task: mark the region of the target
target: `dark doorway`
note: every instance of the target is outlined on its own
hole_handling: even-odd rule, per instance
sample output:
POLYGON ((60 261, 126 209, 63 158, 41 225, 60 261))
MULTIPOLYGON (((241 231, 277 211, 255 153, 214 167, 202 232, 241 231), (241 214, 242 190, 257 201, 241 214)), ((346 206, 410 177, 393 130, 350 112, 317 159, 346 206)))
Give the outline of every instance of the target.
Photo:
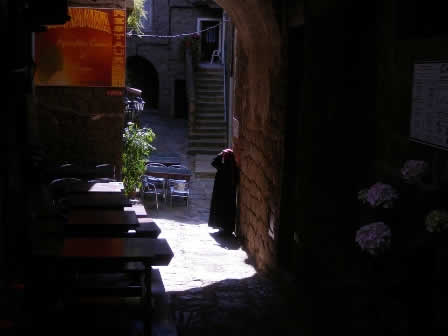
POLYGON ((188 103, 186 93, 186 84, 185 80, 176 80, 175 83, 175 117, 177 118, 188 119, 188 103))
POLYGON ((216 26, 220 23, 217 19, 216 21, 201 21, 200 28, 202 30, 215 26, 217 27, 213 28, 201 33, 201 61, 210 61, 212 54, 214 50, 219 50, 219 44, 220 26, 216 26))
POLYGON ((142 97, 146 103, 146 106, 157 109, 158 108, 159 92, 159 80, 157 71, 150 61, 140 56, 129 56, 127 60, 126 68, 127 72, 126 85, 137 89, 142 90, 142 97))

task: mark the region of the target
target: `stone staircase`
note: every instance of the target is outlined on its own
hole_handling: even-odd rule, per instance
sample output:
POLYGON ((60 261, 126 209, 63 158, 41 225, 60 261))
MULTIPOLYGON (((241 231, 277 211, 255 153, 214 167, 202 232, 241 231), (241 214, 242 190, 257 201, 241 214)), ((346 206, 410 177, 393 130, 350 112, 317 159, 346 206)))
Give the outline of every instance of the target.
POLYGON ((195 73, 196 107, 196 113, 195 124, 189 134, 189 143, 188 154, 204 154, 215 155, 227 146, 226 131, 227 133, 226 123, 224 116, 225 111, 224 102, 224 89, 223 66, 219 67, 215 65, 211 67, 204 66, 200 66, 195 73))

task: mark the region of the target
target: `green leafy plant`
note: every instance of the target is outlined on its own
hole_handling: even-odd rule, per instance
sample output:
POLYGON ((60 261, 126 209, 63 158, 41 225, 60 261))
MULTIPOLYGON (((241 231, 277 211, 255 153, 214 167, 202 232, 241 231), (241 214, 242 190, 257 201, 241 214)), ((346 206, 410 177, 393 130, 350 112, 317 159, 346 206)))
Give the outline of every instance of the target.
POLYGON ((151 143, 155 140, 156 134, 149 128, 139 128, 136 124, 129 122, 127 127, 124 129, 123 138, 123 146, 124 144, 122 159, 123 166, 122 169, 124 187, 126 195, 135 192, 137 188, 141 188, 141 177, 145 171, 145 164, 148 157, 152 151, 156 149, 151 143))
POLYGON ((142 28, 143 29, 142 19, 146 19, 147 17, 147 11, 144 10, 145 0, 134 0, 134 7, 131 13, 128 17, 127 22, 127 26, 132 29, 138 34, 143 34, 142 28))

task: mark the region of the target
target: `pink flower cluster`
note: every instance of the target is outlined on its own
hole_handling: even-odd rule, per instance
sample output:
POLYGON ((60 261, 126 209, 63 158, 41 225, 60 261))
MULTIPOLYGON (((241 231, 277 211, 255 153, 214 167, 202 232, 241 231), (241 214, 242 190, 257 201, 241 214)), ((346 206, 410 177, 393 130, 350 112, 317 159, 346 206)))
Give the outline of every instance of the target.
POLYGON ((379 182, 377 182, 369 188, 361 190, 358 194, 358 199, 365 203, 367 203, 373 207, 377 207, 381 206, 385 208, 391 208, 394 200, 398 199, 398 194, 396 190, 390 185, 379 182))
POLYGON ((383 252, 390 247, 391 241, 391 231, 389 227, 382 222, 375 222, 370 224, 362 226, 356 233, 355 240, 362 249, 372 255, 377 255, 383 252))
POLYGON ((401 173, 402 177, 406 180, 410 180, 414 178, 418 177, 425 173, 428 167, 428 165, 425 161, 417 160, 409 160, 405 162, 403 168, 402 166, 401 173))

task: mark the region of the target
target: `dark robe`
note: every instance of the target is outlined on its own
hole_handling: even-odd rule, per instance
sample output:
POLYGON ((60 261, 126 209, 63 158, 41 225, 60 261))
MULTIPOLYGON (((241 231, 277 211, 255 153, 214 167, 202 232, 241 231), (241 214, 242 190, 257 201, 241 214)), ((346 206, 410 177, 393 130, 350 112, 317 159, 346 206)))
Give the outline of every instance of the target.
POLYGON ((212 227, 221 229, 224 232, 230 234, 234 231, 235 227, 236 201, 236 189, 238 181, 238 173, 233 152, 231 149, 225 149, 218 154, 212 161, 211 163, 217 170, 215 177, 211 200, 209 221, 208 225, 212 227))

